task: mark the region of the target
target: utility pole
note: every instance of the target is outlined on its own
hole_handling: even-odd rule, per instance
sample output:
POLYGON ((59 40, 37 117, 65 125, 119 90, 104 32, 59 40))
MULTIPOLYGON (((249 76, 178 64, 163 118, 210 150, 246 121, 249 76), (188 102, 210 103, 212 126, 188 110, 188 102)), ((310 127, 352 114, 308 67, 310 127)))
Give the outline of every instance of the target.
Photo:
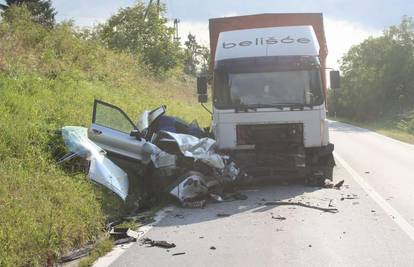
POLYGON ((174 41, 179 42, 180 40, 179 34, 178 25, 180 22, 181 21, 177 18, 175 18, 174 21, 174 30, 175 28, 174 37, 174 41))
MULTIPOLYGON (((153 0, 149 0, 149 1, 146 11, 144 15, 144 20, 146 19, 150 8, 153 3, 153 0)), ((157 8, 157 14, 159 17, 160 9, 160 0, 157 0, 157 4, 156 2, 157 8)))

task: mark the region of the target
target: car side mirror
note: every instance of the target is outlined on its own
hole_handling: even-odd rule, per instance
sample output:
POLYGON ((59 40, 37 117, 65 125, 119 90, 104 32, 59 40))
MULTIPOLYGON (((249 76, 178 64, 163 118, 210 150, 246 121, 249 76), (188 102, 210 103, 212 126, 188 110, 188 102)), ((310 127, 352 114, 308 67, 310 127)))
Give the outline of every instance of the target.
POLYGON ((134 137, 138 140, 141 140, 141 134, 137 129, 133 129, 130 133, 131 138, 132 137, 134 137))
POLYGON ((330 88, 333 89, 339 89, 340 87, 340 72, 338 71, 330 71, 330 88))
POLYGON ((197 86, 198 102, 202 103, 206 103, 208 101, 207 90, 207 77, 203 76, 199 77, 197 77, 197 86))

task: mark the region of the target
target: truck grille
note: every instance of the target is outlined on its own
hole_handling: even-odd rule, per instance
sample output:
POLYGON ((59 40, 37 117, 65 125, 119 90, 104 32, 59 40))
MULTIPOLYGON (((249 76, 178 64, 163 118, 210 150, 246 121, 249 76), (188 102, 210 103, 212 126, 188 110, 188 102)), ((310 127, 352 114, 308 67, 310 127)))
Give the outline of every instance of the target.
POLYGON ((303 123, 289 123, 287 124, 266 124, 244 125, 237 125, 236 128, 237 141, 237 145, 256 145, 256 149, 260 147, 264 149, 277 150, 283 150, 288 148, 293 145, 298 146, 303 146, 303 123))

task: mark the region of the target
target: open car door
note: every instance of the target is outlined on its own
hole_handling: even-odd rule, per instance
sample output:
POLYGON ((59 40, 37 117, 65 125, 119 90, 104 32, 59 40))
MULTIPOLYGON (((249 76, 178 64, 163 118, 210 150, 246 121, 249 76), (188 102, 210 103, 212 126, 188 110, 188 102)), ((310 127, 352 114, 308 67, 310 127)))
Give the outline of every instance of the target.
POLYGON ((146 139, 141 138, 141 133, 124 111, 117 107, 99 100, 95 100, 93 110, 92 124, 88 129, 88 138, 107 152, 109 158, 114 159, 120 159, 130 161, 145 161, 146 154, 142 149, 146 139))

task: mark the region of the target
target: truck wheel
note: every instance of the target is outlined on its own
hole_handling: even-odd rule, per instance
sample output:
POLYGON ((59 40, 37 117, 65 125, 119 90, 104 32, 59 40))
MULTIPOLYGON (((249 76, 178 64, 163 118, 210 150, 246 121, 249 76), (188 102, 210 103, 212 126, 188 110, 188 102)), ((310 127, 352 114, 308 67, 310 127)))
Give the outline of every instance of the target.
POLYGON ((308 174, 305 180, 305 184, 307 185, 314 186, 324 186, 327 179, 332 181, 333 179, 333 169, 335 165, 335 163, 334 159, 332 155, 328 155, 330 156, 320 158, 318 163, 322 163, 315 166, 311 166, 308 174))
POLYGON ((325 178, 323 174, 319 175, 320 174, 309 174, 305 179, 305 185, 310 186, 317 186, 321 187, 324 186, 325 182, 325 178))

